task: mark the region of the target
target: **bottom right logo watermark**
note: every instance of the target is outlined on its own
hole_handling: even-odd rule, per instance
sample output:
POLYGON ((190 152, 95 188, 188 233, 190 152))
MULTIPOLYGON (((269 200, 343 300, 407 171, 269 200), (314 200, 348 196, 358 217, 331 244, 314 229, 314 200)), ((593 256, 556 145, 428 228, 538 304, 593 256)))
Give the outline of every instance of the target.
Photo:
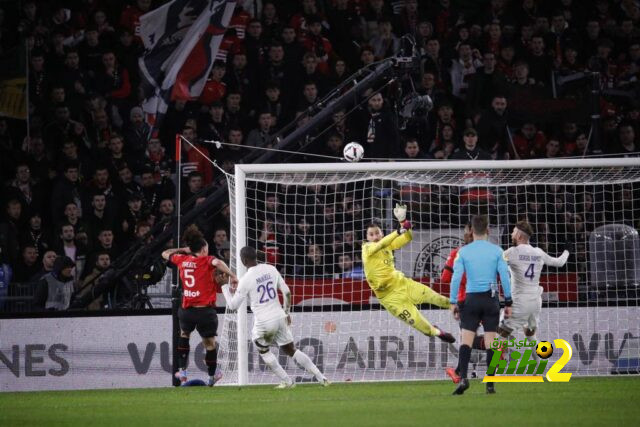
POLYGON ((562 339, 554 339, 553 343, 546 341, 535 342, 526 340, 515 343, 513 339, 501 341, 497 337, 492 346, 494 350, 492 359, 488 362, 488 369, 482 382, 544 382, 544 377, 550 382, 569 382, 572 374, 560 371, 572 358, 572 349, 569 343, 562 339), (544 376, 550 358, 558 349, 563 352, 560 358, 551 365, 544 376), (510 347, 514 347, 517 350, 506 351, 510 347), (503 353, 508 353, 508 357, 503 357, 503 353))

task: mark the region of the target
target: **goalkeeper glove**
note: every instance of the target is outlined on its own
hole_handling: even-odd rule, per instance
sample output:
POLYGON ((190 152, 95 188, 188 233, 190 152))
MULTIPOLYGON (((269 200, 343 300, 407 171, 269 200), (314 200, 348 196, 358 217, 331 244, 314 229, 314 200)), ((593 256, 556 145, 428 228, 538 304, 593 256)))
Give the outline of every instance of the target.
POLYGON ((406 215, 407 209, 406 205, 396 203, 395 207, 393 210, 394 215, 397 220, 401 223, 406 220, 406 215))
POLYGON ((412 225, 409 220, 403 220, 399 225, 397 229, 398 234, 401 234, 411 229, 412 227, 412 225))

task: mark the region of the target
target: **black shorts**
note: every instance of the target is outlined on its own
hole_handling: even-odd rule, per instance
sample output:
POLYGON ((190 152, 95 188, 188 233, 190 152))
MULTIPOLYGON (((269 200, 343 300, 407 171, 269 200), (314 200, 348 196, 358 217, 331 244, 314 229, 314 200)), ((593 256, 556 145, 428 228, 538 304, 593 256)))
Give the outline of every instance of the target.
POLYGON ((217 334, 218 321, 217 314, 215 307, 190 307, 186 309, 180 307, 178 313, 179 325, 182 332, 190 333, 196 328, 201 338, 206 338, 215 337, 217 334))
POLYGON ((498 326, 500 314, 500 306, 498 296, 491 297, 491 292, 484 292, 480 293, 467 293, 460 315, 460 322, 461 328, 475 332, 479 326, 481 321, 485 332, 496 332, 498 326))

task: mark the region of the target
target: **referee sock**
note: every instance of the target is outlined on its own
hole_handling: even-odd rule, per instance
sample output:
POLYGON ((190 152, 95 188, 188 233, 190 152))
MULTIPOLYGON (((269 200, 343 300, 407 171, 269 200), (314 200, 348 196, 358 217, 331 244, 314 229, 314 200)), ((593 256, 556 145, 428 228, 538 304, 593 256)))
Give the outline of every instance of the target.
MULTIPOLYGON (((489 366, 491 362, 493 357, 494 351, 493 349, 489 348, 490 349, 486 349, 487 365, 488 366, 489 366)), ((494 376, 495 374, 495 369, 497 368, 494 368, 491 372, 487 371, 487 375, 490 376, 494 376)))
POLYGON ((317 367, 307 355, 303 352, 297 349, 293 356, 294 361, 300 365, 308 372, 314 375, 318 382, 322 382, 324 380, 324 376, 317 367))
POLYGON ((278 362, 277 357, 271 352, 269 351, 265 353, 260 353, 261 357, 265 363, 280 379, 280 380, 290 384, 292 381, 288 375, 278 362))
POLYGON ((182 336, 178 338, 177 350, 178 358, 178 365, 181 370, 186 370, 188 365, 188 357, 190 349, 189 338, 183 337, 182 336))
POLYGON ((215 348, 212 350, 207 350, 205 356, 205 363, 207 366, 208 371, 208 375, 211 377, 215 375, 217 365, 217 361, 218 345, 216 344, 215 348))
POLYGON ((459 369, 461 378, 467 378, 468 367, 470 359, 471 353, 471 347, 465 344, 462 344, 459 349, 459 369))
POLYGON ((475 349, 483 350, 485 349, 484 336, 485 335, 480 335, 475 337, 473 343, 472 348, 475 349))

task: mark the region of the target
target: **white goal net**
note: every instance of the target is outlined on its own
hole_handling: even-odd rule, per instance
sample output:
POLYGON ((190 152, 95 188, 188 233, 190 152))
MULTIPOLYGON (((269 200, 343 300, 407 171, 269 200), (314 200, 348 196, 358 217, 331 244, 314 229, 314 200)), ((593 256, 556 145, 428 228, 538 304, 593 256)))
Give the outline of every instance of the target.
MULTIPOLYGON (((413 241, 394 253, 397 270, 447 296, 450 288, 439 279, 449 252, 462 244, 463 227, 474 214, 487 214, 490 221, 490 238, 505 249, 511 244, 510 233, 517 220, 527 219, 535 229, 532 244, 557 257, 566 245, 572 253, 564 268, 545 267, 541 280, 544 301, 537 337, 541 340, 565 339, 573 347, 573 357, 563 370, 579 375, 601 375, 638 373, 640 354, 640 310, 637 306, 640 283, 640 162, 633 159, 594 159, 579 160, 480 162, 236 165, 236 175, 228 177, 232 208, 232 269, 243 272, 236 253, 247 244, 265 252, 267 261, 279 269, 293 292, 292 329, 296 346, 306 352, 331 381, 445 379, 444 368, 457 364, 457 352, 439 340, 421 334, 381 309, 363 276, 360 251, 367 224, 375 220, 386 234, 394 229, 392 208, 396 202, 406 202, 414 228, 413 241)), ((251 314, 240 308, 239 313, 226 313, 220 333, 220 365, 225 373, 224 382, 246 384, 275 383, 277 379, 262 362, 250 338, 251 314)), ((449 311, 426 306, 421 309, 429 321, 458 336, 460 330, 449 311)), ((290 375, 300 381, 312 381, 295 363, 281 354, 280 361, 290 375)), ((479 377, 487 369, 480 351, 473 357, 479 377)))

